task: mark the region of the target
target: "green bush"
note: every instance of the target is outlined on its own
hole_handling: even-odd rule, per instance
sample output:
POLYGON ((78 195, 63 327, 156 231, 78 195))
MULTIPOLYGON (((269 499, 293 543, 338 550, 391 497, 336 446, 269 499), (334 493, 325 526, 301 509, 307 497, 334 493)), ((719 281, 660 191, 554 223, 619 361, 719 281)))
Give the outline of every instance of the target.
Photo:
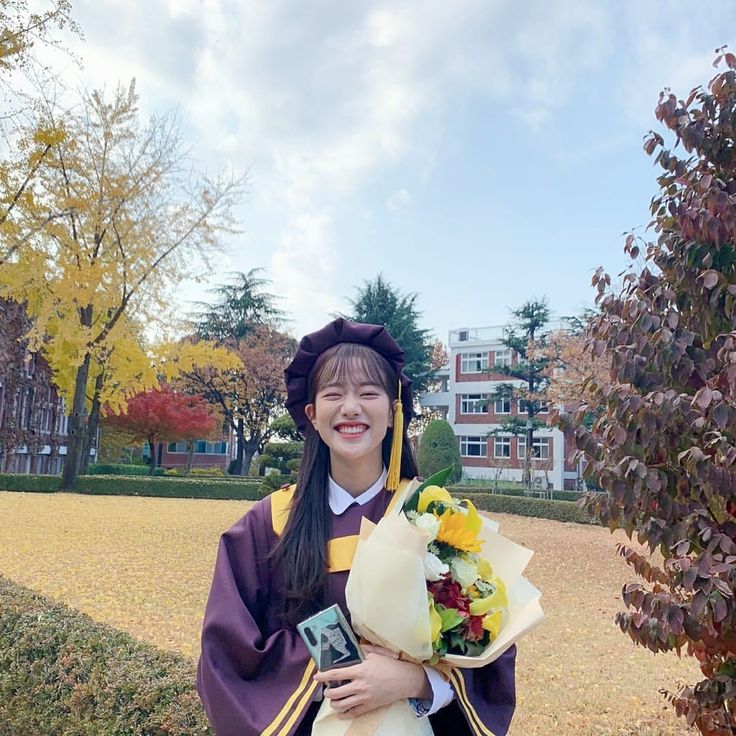
POLYGON ((460 480, 462 473, 461 459, 458 446, 458 441, 449 423, 443 420, 432 420, 427 426, 422 436, 417 456, 417 461, 420 475, 426 478, 453 464, 454 468, 449 480, 450 484, 460 480))
POLYGON ((205 476, 222 478, 225 477, 225 472, 221 466, 209 466, 211 467, 197 468, 193 468, 190 472, 190 476, 205 476))
POLYGON ((130 736, 134 734, 169 736, 211 735, 211 730, 195 689, 195 667, 193 662, 137 641, 127 634, 97 623, 85 616, 0 577, 0 733, 15 736, 37 736, 41 734, 96 734, 102 736, 130 736))
MULTIPOLYGON (((470 485, 462 483, 451 486, 452 495, 459 495, 473 493, 481 493, 494 494, 494 486, 488 483, 484 486, 478 485, 470 485)), ((499 483, 499 493, 508 496, 527 496, 527 490, 520 484, 515 484, 511 486, 506 486, 499 483)), ((554 490, 552 493, 552 500, 576 501, 580 498, 581 494, 573 491, 564 491, 554 490)), ((533 491, 530 495, 532 498, 537 491, 533 491)))
POLYGON ((59 488, 61 484, 61 480, 60 476, 54 475, 38 475, 16 474, 0 474, 0 490, 5 491, 20 491, 46 493, 56 492, 59 488))
POLYGON ((269 473, 261 479, 260 491, 263 496, 267 495, 287 484, 293 484, 296 480, 296 474, 269 473))
MULTIPOLYGON (((129 476, 98 475, 96 476, 80 476, 74 489, 76 493, 95 495, 122 495, 178 498, 195 498, 245 500, 258 500, 265 495, 260 489, 260 480, 204 478, 129 476)), ((0 490, 42 492, 58 492, 61 481, 60 476, 34 475, 0 475, 0 490)))
MULTIPOLYGON (((98 463, 89 465, 88 475, 129 475, 142 476, 150 474, 150 467, 146 465, 120 464, 110 464, 98 463)), ((161 467, 154 470, 154 475, 164 475, 164 471, 161 467)))
POLYGON ((480 509, 490 512, 503 513, 568 522, 599 525, 599 519, 592 516, 583 508, 576 503, 569 501, 550 500, 527 497, 510 496, 499 494, 468 493, 466 496, 480 509))

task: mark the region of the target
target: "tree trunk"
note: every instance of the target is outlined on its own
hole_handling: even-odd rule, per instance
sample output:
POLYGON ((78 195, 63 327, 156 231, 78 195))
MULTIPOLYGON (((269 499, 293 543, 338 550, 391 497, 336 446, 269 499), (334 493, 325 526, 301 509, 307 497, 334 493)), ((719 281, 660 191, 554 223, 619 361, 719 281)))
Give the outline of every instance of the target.
POLYGON ((149 475, 153 476, 157 465, 156 449, 155 436, 149 434, 148 441, 150 460, 149 475))
MULTIPOLYGON (((258 448, 258 443, 252 440, 243 442, 243 453, 242 460, 244 469, 249 469, 253 458, 258 448)), ((247 471, 239 473, 242 475, 246 475, 247 471)))
POLYGON ((236 424, 236 457, 233 465, 231 474, 239 476, 246 475, 250 467, 250 459, 247 465, 244 466, 245 444, 244 429, 244 421, 242 417, 239 417, 236 424))
POLYGON ((64 461, 61 486, 61 490, 66 491, 72 490, 78 477, 85 443, 86 415, 86 391, 90 365, 90 354, 86 353, 83 363, 78 367, 76 375, 72 410, 69 416, 68 431, 66 441, 67 451, 64 461))
POLYGON ((195 444, 194 440, 187 440, 187 458, 185 471, 185 475, 188 476, 190 475, 192 469, 194 457, 195 444))
POLYGON ((95 388, 84 440, 85 444, 81 459, 80 474, 84 475, 88 473, 90 461, 90 453, 98 431, 100 419, 100 395, 104 379, 102 371, 98 375, 95 381, 95 388))
POLYGON ((526 437, 526 448, 524 466, 524 482, 528 490, 531 490, 532 486, 531 469, 532 464, 533 440, 533 427, 531 418, 527 418, 526 437))

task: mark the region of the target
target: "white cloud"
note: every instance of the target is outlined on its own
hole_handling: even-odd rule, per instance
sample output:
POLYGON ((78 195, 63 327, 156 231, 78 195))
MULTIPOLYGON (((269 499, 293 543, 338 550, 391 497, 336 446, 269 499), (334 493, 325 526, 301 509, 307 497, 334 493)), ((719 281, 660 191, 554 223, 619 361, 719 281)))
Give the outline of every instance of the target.
POLYGON ((411 203, 411 193, 406 189, 402 188, 394 192, 389 198, 386 203, 387 208, 392 211, 396 211, 411 203))
POLYGON ((331 283, 334 270, 334 261, 330 231, 331 225, 329 215, 301 214, 288 223, 281 235, 281 247, 272 255, 269 272, 273 277, 273 284, 287 299, 289 311, 295 316, 299 325, 309 326, 315 330, 330 314, 341 308, 341 301, 323 288, 322 284, 331 283))
MULTIPOLYGON (((94 80, 137 77, 144 110, 180 102, 183 118, 191 127, 193 146, 208 168, 252 166, 251 198, 241 213, 253 246, 235 255, 232 267, 243 271, 269 261, 274 287, 286 297, 284 305, 302 327, 302 316, 339 309, 332 294, 343 292, 349 258, 338 250, 337 230, 347 201, 375 186, 376 191, 389 191, 382 175, 396 179, 397 167, 413 167, 402 181, 431 176, 438 152, 455 146, 462 155, 470 155, 442 129, 451 118, 477 102, 506 114, 510 109, 535 136, 573 104, 583 104, 587 91, 582 84, 611 73, 611 103, 651 122, 654 102, 646 88, 670 82, 678 91, 703 78, 704 54, 695 50, 687 22, 660 23, 669 5, 662 0, 641 4, 580 0, 528 0, 514 4, 493 0, 357 0, 315 12, 315 6, 282 0, 131 0, 114 4, 77 0, 74 11, 88 38, 80 50, 87 60, 85 75, 94 80), (256 219, 263 229, 253 237, 251 224, 256 219), (622 45, 630 52, 622 62, 622 45)), ((392 211, 412 201, 407 188, 391 194, 385 206, 392 211)), ((493 114, 485 121, 490 139, 496 132, 493 114)), ((358 211, 375 205, 366 195, 358 211)))

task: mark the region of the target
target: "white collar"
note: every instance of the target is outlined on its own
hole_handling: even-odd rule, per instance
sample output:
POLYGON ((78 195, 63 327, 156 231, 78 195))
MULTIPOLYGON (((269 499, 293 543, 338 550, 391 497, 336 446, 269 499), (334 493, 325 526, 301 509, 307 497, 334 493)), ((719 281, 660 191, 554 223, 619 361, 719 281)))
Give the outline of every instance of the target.
POLYGON ((331 511, 336 515, 342 515, 354 502, 362 506, 370 501, 374 498, 383 490, 387 474, 385 466, 382 472, 378 479, 365 491, 356 497, 354 497, 346 490, 337 484, 330 475, 329 482, 328 500, 331 511))

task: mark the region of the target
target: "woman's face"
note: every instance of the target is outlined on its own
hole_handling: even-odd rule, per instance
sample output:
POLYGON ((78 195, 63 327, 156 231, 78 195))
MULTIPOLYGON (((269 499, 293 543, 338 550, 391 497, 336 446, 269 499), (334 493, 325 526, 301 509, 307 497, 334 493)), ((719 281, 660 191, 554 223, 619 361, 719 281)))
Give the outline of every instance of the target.
POLYGON ((353 383, 345 380, 318 387, 314 403, 305 407, 306 414, 333 455, 341 460, 352 461, 375 456, 380 459, 382 443, 392 422, 391 402, 383 387, 372 383, 353 383))

